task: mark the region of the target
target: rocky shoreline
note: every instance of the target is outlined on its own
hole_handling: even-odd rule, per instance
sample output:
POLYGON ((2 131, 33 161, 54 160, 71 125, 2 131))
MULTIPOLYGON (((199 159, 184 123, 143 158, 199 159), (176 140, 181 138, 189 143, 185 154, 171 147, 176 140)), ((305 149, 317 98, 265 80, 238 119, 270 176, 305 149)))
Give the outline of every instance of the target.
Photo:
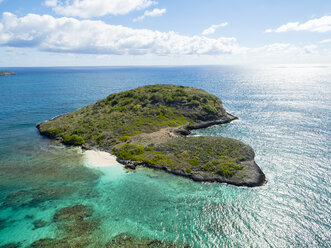
POLYGON ((107 152, 116 156, 118 162, 124 165, 128 169, 135 169, 140 166, 161 170, 176 175, 186 177, 199 182, 216 182, 249 187, 262 186, 265 182, 265 176, 254 160, 255 153, 251 147, 237 140, 229 138, 208 136, 189 137, 190 131, 228 123, 239 118, 226 112, 219 98, 202 90, 189 87, 168 85, 150 85, 127 91, 110 95, 106 98, 76 111, 57 116, 47 121, 37 124, 37 128, 41 134, 70 146, 79 146, 87 150, 98 150, 107 152))
POLYGON ((167 172, 167 173, 188 178, 192 179, 193 181, 200 182, 213 182, 224 183, 236 186, 254 187, 263 185, 266 181, 265 176, 261 169, 258 167, 254 161, 252 161, 255 171, 254 176, 251 181, 247 182, 247 180, 240 180, 242 178, 230 179, 216 175, 204 173, 205 174, 199 173, 187 173, 182 169, 178 169, 178 170, 164 166, 162 167, 154 166, 150 164, 142 162, 138 162, 134 161, 117 159, 118 162, 124 165, 126 169, 135 170, 139 166, 143 166, 149 168, 160 170, 167 172))
MULTIPOLYGON (((164 166, 156 166, 149 163, 127 160, 116 158, 117 162, 124 165, 125 169, 134 170, 138 167, 141 166, 154 169, 161 170, 170 174, 184 177, 189 178, 197 182, 213 182, 224 183, 237 186, 253 187, 260 186, 266 183, 266 179, 264 174, 254 160, 248 162, 250 164, 245 166, 250 169, 250 180, 246 180, 248 175, 246 175, 245 180, 241 177, 237 177, 227 178, 223 176, 211 174, 212 173, 203 173, 201 172, 189 173, 182 169, 176 169, 164 166)), ((226 124, 238 119, 239 118, 235 116, 228 113, 226 117, 218 120, 208 121, 193 125, 186 125, 175 128, 172 128, 169 132, 178 137, 184 137, 191 134, 191 130, 196 130, 205 128, 216 125, 226 124)), ((100 150, 100 148, 89 144, 85 144, 80 147, 85 150, 100 150)), ((61 114, 63 115, 56 116, 44 122, 52 121, 68 114, 61 114)), ((40 126, 43 122, 36 125, 37 128, 40 132, 40 126)), ((110 152, 106 150, 102 150, 102 151, 110 152)))
MULTIPOLYGON (((247 180, 247 174, 245 179, 238 177, 227 178, 223 176, 216 175, 209 173, 200 173, 202 172, 189 173, 182 169, 176 169, 164 166, 160 167, 144 162, 140 162, 128 160, 124 160, 117 158, 117 162, 123 164, 126 169, 134 170, 140 166, 164 171, 171 174, 188 178, 198 182, 213 182, 224 183, 239 186, 254 187, 263 185, 266 181, 265 175, 259 167, 254 161, 248 161, 249 165, 245 166, 250 169, 251 180, 247 180)), ((239 118, 228 113, 227 114, 229 118, 224 118, 219 120, 206 122, 194 125, 187 125, 172 129, 174 133, 181 136, 185 136, 190 134, 192 130, 196 130, 206 128, 215 125, 219 125, 228 123, 239 118)))
POLYGON ((238 119, 239 118, 235 116, 227 112, 226 111, 226 116, 217 120, 207 121, 192 125, 185 125, 174 129, 175 132, 180 134, 187 135, 191 133, 191 130, 196 130, 210 127, 215 125, 219 125, 226 124, 238 119))

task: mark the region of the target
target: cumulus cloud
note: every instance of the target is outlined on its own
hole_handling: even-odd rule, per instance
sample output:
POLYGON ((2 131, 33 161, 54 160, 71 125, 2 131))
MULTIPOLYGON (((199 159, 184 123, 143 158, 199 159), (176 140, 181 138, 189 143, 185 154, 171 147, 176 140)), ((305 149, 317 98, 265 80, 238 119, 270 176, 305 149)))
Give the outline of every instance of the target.
POLYGON ((216 29, 218 29, 218 28, 227 26, 228 24, 229 23, 225 22, 223 23, 222 23, 210 26, 210 27, 204 30, 203 29, 202 35, 209 35, 215 33, 216 29))
POLYGON ((306 22, 301 24, 298 22, 291 22, 283 25, 275 29, 268 29, 264 32, 278 32, 299 31, 303 31, 318 32, 322 33, 331 31, 331 16, 323 16, 323 17, 310 20, 306 22))
POLYGON ((55 13, 66 16, 71 16, 76 17, 87 18, 104 16, 109 14, 114 15, 122 15, 127 14, 135 10, 140 10, 150 6, 157 3, 151 0, 65 0, 46 0, 44 5, 51 7, 55 13))
POLYGON ((166 14, 166 10, 165 8, 161 9, 156 8, 151 11, 145 11, 143 15, 138 17, 132 20, 135 22, 140 21, 144 19, 146 18, 144 17, 155 17, 162 16, 165 12, 166 14))
POLYGON ((165 32, 154 31, 146 29, 134 29, 118 25, 110 25, 101 21, 87 20, 79 20, 67 17, 55 18, 49 15, 43 15, 29 14, 20 18, 10 12, 5 12, 0 23, 0 45, 4 46, 19 47, 35 47, 41 50, 46 51, 67 53, 106 54, 123 54, 138 55, 145 54, 168 55, 189 55, 194 54, 201 55, 205 54, 244 53, 246 49, 238 45, 235 38, 223 38, 213 39, 201 36, 189 36, 181 35, 173 31, 165 32))

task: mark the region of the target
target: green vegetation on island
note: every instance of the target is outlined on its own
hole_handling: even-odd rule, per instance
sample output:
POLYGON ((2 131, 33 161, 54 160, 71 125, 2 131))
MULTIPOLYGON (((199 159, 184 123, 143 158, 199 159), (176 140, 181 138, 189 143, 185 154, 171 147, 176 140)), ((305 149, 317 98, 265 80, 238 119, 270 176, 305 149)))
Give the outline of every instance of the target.
POLYGON ((203 172, 209 172, 226 177, 231 177, 238 171, 242 169, 241 162, 254 159, 254 151, 248 146, 239 141, 230 138, 208 137, 180 137, 161 144, 155 147, 146 147, 133 144, 122 144, 114 147, 113 150, 114 154, 121 160, 128 160, 140 162, 145 162, 151 165, 158 167, 166 166, 175 169, 183 169, 186 173, 203 172))
POLYGON ((261 185, 265 179, 264 174, 254 162, 254 153, 252 148, 234 139, 219 137, 185 137, 192 130, 218 124, 228 123, 236 118, 226 112, 219 98, 200 89, 189 87, 169 85, 150 85, 118 93, 112 94, 94 104, 82 108, 71 113, 62 115, 37 125, 41 134, 60 141, 64 144, 82 146, 87 149, 98 149, 108 151, 117 156, 118 160, 130 168, 134 168, 139 165, 162 169, 171 173, 192 178, 198 181, 213 181, 224 182, 237 185, 256 186, 261 185))
POLYGON ((152 85, 110 95, 105 99, 101 100, 94 104, 90 105, 54 120, 40 125, 40 131, 51 138, 62 137, 65 144, 76 145, 80 145, 86 142, 103 147, 112 147, 117 144, 127 140, 131 137, 141 133, 149 133, 154 132, 166 127, 176 127, 187 124, 195 124, 202 121, 215 120, 227 114, 223 110, 221 101, 216 97, 202 90, 188 87, 165 85, 152 85), (77 135, 72 139, 69 138, 74 135, 77 135))

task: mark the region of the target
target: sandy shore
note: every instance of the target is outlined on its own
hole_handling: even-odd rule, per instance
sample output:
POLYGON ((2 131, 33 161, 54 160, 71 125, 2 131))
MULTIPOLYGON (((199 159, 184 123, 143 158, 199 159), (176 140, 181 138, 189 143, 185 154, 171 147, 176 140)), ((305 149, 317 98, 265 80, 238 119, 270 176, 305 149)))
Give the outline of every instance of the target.
POLYGON ((106 167, 114 165, 119 163, 116 160, 116 156, 114 156, 109 153, 101 151, 89 150, 88 150, 84 152, 84 154, 86 157, 86 161, 88 165, 88 166, 95 167, 106 167))

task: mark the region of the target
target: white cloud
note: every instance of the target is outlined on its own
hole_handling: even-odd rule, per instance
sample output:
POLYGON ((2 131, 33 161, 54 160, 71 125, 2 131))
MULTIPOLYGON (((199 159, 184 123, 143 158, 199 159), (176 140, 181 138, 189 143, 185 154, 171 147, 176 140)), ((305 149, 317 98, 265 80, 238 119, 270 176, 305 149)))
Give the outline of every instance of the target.
POLYGON ((292 22, 285 24, 281 26, 276 29, 268 29, 264 32, 278 32, 299 31, 303 31, 318 32, 322 33, 331 31, 331 16, 323 16, 323 17, 315 19, 313 19, 301 24, 298 22, 292 22))
POLYGON ((0 3, 4 2, 2 1, 4 0, 0 0, 0 3))
POLYGON ((165 8, 161 9, 156 8, 151 11, 145 11, 143 15, 138 17, 132 20, 134 21, 134 22, 143 20, 144 19, 146 18, 144 17, 155 17, 162 16, 165 12, 166 14, 166 10, 165 8))
POLYGON ((85 18, 97 17, 104 16, 109 14, 114 15, 123 15, 135 10, 140 10, 157 3, 152 0, 65 0, 45 0, 45 5, 50 7, 58 14, 66 16, 71 16, 85 18))
POLYGON ((19 48, 9 47, 7 47, 5 51, 6 53, 14 56, 23 55, 29 55, 30 53, 26 51, 19 48))
POLYGON ((254 53, 255 52, 261 53, 261 52, 266 55, 271 55, 269 54, 278 55, 304 55, 317 53, 317 48, 319 48, 315 45, 296 46, 292 44, 288 43, 275 43, 267 45, 257 48, 250 49, 250 51, 254 53))
POLYGON ((331 39, 327 39, 319 41, 320 45, 321 44, 331 43, 331 39))
POLYGON ((57 6, 58 2, 57 4, 57 0, 45 0, 45 5, 50 7, 54 7, 57 6))
POLYGON ((0 45, 4 46, 19 47, 34 47, 44 51, 68 53, 93 54, 120 54, 139 55, 144 54, 167 55, 186 55, 223 54, 244 53, 246 49, 238 45, 235 38, 223 38, 213 39, 201 36, 189 36, 181 35, 173 31, 165 32, 154 31, 146 29, 134 29, 118 25, 110 25, 101 21, 85 20, 80 20, 65 17, 59 18, 55 18, 49 15, 43 15, 29 14, 20 18, 10 12, 5 12, 0 23, 0 45))
POLYGON ((202 34, 205 35, 209 35, 215 33, 216 29, 218 28, 227 26, 228 24, 229 23, 225 22, 223 23, 222 23, 210 26, 210 27, 204 30, 203 30, 202 34))

